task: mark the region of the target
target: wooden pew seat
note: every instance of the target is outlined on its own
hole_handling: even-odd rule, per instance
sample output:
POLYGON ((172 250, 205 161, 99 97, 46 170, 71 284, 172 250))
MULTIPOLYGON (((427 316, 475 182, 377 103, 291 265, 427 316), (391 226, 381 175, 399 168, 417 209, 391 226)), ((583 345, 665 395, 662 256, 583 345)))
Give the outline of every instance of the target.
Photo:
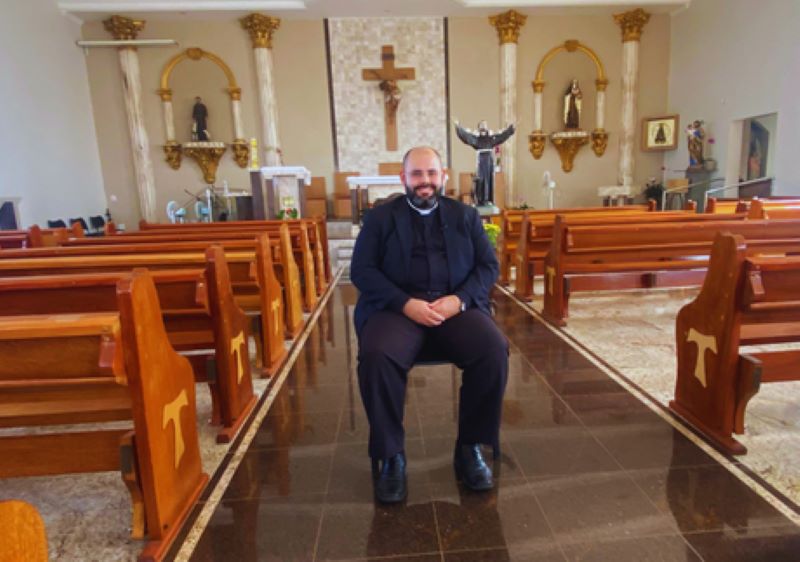
POLYGON ((742 346, 772 343, 800 343, 800 257, 749 257, 748 242, 741 236, 724 233, 718 235, 714 242, 707 276, 697 297, 680 310, 676 322, 677 375, 675 397, 669 407, 696 428, 724 451, 733 454, 745 454, 747 449, 732 435, 745 433, 745 407, 757 393, 761 384, 800 380, 800 350, 749 352, 741 350, 742 346))
POLYGON ((118 312, 0 317, 0 382, 5 426, 24 427, 67 423, 80 425, 100 418, 117 419, 122 401, 127 398, 131 428, 90 429, 7 435, 0 437, 0 478, 119 470, 132 498, 132 537, 149 539, 139 560, 162 560, 191 508, 195 503, 209 478, 202 471, 197 433, 193 374, 189 362, 175 352, 167 340, 154 283, 148 272, 138 271, 118 281, 118 312), (13 404, 58 403, 52 411, 38 411, 20 417, 13 404))

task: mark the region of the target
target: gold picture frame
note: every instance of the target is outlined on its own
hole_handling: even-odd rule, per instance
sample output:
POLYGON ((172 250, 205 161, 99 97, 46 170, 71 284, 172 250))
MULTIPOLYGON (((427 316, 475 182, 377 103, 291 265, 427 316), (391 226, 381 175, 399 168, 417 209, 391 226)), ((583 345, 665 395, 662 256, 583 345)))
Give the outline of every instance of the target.
POLYGON ((655 151, 672 150, 677 148, 679 127, 679 114, 663 116, 643 118, 642 123, 642 128, 641 147, 642 151, 655 151))

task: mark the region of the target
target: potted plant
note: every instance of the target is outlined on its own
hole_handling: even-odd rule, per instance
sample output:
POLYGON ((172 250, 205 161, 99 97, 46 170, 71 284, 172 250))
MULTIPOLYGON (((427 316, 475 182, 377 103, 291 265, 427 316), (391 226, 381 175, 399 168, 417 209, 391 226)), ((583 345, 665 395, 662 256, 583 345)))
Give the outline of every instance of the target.
POLYGON ((651 177, 644 187, 643 194, 646 201, 652 199, 656 200, 657 208, 661 210, 662 201, 662 197, 665 190, 663 184, 659 182, 653 177, 651 177))

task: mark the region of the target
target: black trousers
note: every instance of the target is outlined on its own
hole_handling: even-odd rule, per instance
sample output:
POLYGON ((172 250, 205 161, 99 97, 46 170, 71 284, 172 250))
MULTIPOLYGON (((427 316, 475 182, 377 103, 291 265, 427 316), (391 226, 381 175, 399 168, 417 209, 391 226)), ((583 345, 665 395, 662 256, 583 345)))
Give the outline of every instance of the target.
POLYGON ((423 346, 452 362, 463 371, 460 391, 459 422, 457 443, 499 446, 499 431, 503 397, 508 375, 508 342, 491 317, 478 309, 470 309, 449 319, 439 326, 430 328, 417 324, 402 314, 384 310, 371 315, 360 334, 358 360, 358 376, 361 395, 370 425, 369 454, 371 458, 388 458, 404 450, 404 434, 403 419, 408 373, 423 346))

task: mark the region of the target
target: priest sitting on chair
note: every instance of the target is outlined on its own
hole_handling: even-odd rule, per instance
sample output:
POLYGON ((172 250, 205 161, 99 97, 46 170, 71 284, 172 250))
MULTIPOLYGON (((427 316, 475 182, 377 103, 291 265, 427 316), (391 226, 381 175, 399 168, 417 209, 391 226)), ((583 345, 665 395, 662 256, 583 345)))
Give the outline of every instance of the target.
POLYGON ((455 443, 454 466, 456 475, 468 489, 480 491, 494 487, 492 473, 482 457, 480 444, 492 445, 497 456, 502 402, 508 373, 508 342, 489 314, 489 292, 498 274, 498 262, 475 209, 442 195, 444 181, 441 158, 432 147, 415 147, 405 154, 401 176, 407 194, 375 208, 364 217, 364 225, 356 241, 351 266, 351 279, 360 292, 355 311, 355 324, 359 340, 358 373, 360 391, 370 425, 369 454, 372 459, 375 495, 381 503, 403 502, 407 494, 403 417, 408 373, 423 349, 432 350, 437 358, 447 359, 463 370, 459 404, 458 436, 455 443))

